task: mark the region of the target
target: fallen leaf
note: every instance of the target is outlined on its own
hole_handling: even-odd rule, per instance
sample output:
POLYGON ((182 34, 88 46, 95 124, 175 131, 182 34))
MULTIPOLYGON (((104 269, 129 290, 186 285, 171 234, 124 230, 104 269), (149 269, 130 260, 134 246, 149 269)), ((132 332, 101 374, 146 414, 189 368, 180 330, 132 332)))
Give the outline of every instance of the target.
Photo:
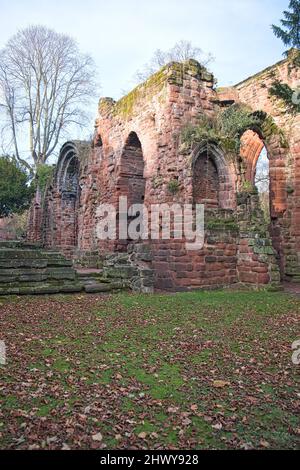
POLYGON ((92 436, 93 441, 97 442, 101 442, 103 438, 103 437, 101 433, 98 433, 92 436))
POLYGON ((241 449, 246 450, 253 450, 253 448, 254 448, 252 443, 250 442, 248 443, 244 443, 241 445, 241 449))
POLYGON ((213 387, 218 388, 223 388, 230 385, 230 382, 221 380, 215 380, 213 383, 213 387))
POLYGON ((187 426, 191 424, 192 422, 189 418, 185 418, 182 422, 183 425, 187 426))
POLYGON ((265 440, 261 440, 260 443, 261 446, 265 448, 270 448, 270 444, 265 440))
POLYGON ((61 449, 61 450, 66 451, 68 451, 72 449, 67 445, 69 444, 63 443, 63 445, 61 449))
POLYGON ((224 426, 220 423, 216 423, 218 424, 212 425, 212 428, 216 430, 221 430, 223 427, 224 426))
POLYGON ((179 408, 177 407, 169 407, 167 411, 169 412, 167 413, 173 413, 171 414, 176 413, 179 411, 179 408))

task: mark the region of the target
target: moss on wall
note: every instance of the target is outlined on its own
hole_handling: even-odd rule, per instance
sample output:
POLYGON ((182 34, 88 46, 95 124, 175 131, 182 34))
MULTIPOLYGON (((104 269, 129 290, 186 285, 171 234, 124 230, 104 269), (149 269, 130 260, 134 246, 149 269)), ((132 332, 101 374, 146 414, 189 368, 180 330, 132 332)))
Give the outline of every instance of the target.
MULTIPOLYGON (((137 115, 140 111, 140 103, 151 100, 155 96, 159 96, 164 88, 168 85, 172 85, 183 86, 185 76, 193 77, 201 81, 213 82, 213 75, 209 72, 195 60, 189 60, 183 63, 173 62, 165 66, 143 83, 138 86, 127 95, 116 102, 110 98, 102 98, 99 102, 99 113, 104 116, 109 115, 122 117, 124 119, 129 119, 136 113, 137 115)), ((165 100, 160 98, 160 103, 165 100)))

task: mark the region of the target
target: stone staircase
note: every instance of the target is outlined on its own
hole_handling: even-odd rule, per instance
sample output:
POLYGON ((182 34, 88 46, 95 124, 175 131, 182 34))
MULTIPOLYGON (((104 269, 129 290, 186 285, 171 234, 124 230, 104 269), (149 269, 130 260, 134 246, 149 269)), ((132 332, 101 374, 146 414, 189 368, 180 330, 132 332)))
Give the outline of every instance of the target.
POLYGON ((300 272, 298 267, 297 269, 293 270, 289 270, 285 273, 285 277, 288 282, 294 284, 300 284, 300 272))
POLYGON ((104 278, 101 270, 94 270, 86 269, 77 271, 73 266, 72 261, 67 259, 59 252, 52 250, 46 250, 37 245, 28 244, 14 241, 10 242, 0 242, 0 295, 23 295, 42 294, 71 293, 84 291, 89 293, 106 292, 122 288, 123 284, 104 278))
POLYGON ((292 245, 287 249, 286 249, 284 254, 286 262, 284 276, 284 280, 289 283, 294 284, 300 284, 300 253, 295 253, 295 247, 296 246, 292 245))
POLYGON ((150 293, 154 292, 154 272, 151 265, 152 257, 150 246, 142 243, 138 244, 133 244, 128 246, 127 253, 114 253, 107 256, 106 257, 103 264, 103 273, 105 277, 113 282, 119 283, 135 292, 150 293))
POLYGON ((91 269, 85 268, 87 269, 77 269, 76 271, 78 279, 84 287, 85 292, 90 293, 109 292, 115 290, 123 289, 129 287, 125 283, 120 280, 114 280, 107 278, 109 277, 104 277, 103 271, 99 269, 91 269))

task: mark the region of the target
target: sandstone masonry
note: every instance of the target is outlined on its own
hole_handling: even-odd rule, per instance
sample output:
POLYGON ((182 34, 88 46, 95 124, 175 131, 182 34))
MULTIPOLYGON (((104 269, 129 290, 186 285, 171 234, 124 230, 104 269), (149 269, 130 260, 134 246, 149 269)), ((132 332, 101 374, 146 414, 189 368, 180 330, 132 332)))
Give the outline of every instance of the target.
POLYGON ((300 73, 291 56, 232 88, 215 89, 213 76, 192 59, 183 64, 171 63, 118 102, 108 98, 101 99, 93 143, 69 142, 62 147, 54 178, 44 194, 37 193, 30 212, 28 232, 28 241, 41 243, 45 247, 58 249, 78 264, 91 267, 104 266, 104 274, 110 278, 129 279, 130 288, 149 292, 155 287, 160 289, 181 290, 196 288, 212 288, 242 283, 257 286, 278 284, 281 278, 297 281, 300 271, 300 115, 292 116, 269 95, 268 89, 276 78, 294 88, 300 83, 300 73), (129 240, 101 241, 96 237, 97 208, 102 202, 117 205, 119 197, 127 195, 129 203, 144 203, 147 207, 159 203, 203 203, 205 207, 206 230, 204 248, 197 251, 186 251, 185 240, 148 240, 134 244, 129 240), (239 166, 215 145, 208 148, 200 143, 188 148, 182 141, 182 130, 189 124, 197 124, 200 116, 213 117, 219 109, 228 107, 235 103, 247 104, 254 111, 263 111, 283 134, 268 132, 262 133, 249 128, 242 137, 243 142, 239 166), (257 161, 264 145, 267 149, 270 163, 270 193, 271 225, 266 227, 257 195, 245 192, 242 187, 245 181, 254 182, 257 161), (284 133, 288 146, 281 140, 284 133))

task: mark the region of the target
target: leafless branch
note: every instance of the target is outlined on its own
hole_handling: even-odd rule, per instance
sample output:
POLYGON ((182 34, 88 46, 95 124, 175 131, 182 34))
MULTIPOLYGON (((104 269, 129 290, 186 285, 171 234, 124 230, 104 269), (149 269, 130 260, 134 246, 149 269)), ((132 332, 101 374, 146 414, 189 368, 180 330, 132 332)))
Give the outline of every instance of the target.
POLYGON ((94 91, 94 79, 95 73, 94 64, 90 56, 81 54, 75 41, 66 35, 59 34, 42 26, 32 26, 17 33, 0 52, 0 112, 5 118, 2 124, 3 129, 8 123, 16 157, 19 161, 23 160, 20 155, 20 143, 25 128, 30 150, 30 154, 34 168, 40 163, 45 163, 55 150, 60 141, 62 135, 70 125, 76 123, 85 124, 87 116, 83 111, 94 91))
POLYGON ((190 41, 182 40, 174 45, 171 49, 164 51, 157 49, 154 53, 152 58, 149 63, 145 64, 142 70, 138 70, 135 75, 134 80, 137 82, 141 82, 146 80, 161 68, 171 62, 183 62, 187 60, 192 59, 196 60, 201 63, 204 67, 208 66, 214 59, 212 55, 204 53, 201 48, 194 46, 190 41))

